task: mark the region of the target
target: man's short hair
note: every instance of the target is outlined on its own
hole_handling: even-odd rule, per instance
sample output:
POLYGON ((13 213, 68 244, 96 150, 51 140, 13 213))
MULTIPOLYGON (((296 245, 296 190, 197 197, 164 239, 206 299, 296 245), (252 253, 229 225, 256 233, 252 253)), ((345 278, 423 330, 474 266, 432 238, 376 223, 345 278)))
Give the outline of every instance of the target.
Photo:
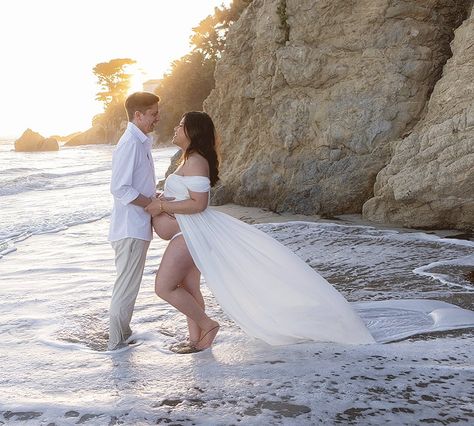
POLYGON ((129 121, 133 120, 135 112, 138 111, 142 113, 145 113, 147 109, 148 109, 160 101, 160 97, 150 92, 135 92, 127 97, 125 103, 125 107, 129 121))

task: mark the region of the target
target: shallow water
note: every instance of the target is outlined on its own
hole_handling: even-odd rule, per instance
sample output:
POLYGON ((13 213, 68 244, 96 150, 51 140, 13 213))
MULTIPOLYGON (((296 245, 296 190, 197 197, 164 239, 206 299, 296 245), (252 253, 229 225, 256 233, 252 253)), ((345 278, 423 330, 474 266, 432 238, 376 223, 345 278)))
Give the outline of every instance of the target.
POLYGON ((336 224, 319 224, 312 226, 306 223, 291 223, 293 224, 261 225, 261 229, 275 232, 275 237, 297 253, 341 291, 345 293, 346 298, 353 301, 395 298, 433 298, 447 301, 456 294, 462 294, 462 306, 468 309, 473 309, 474 284, 468 280, 466 275, 474 263, 474 243, 470 241, 443 238, 419 232, 402 232, 393 230, 381 230, 364 226, 351 226, 336 224))
MULTIPOLYGON (((472 329, 418 336, 394 344, 358 346, 317 343, 272 347, 247 337, 226 317, 203 286, 209 312, 223 324, 212 351, 178 356, 168 348, 185 337, 185 321, 174 309, 158 300, 153 291, 154 274, 166 244, 156 238, 152 243, 132 324, 138 344, 113 354, 104 353, 107 336, 107 310, 114 278, 113 252, 106 240, 110 202, 108 186, 111 147, 86 147, 37 157, 0 150, 1 161, 8 162, 11 176, 1 175, 3 182, 32 174, 85 173, 68 177, 47 177, 49 184, 34 188, 34 176, 27 187, 22 179, 1 196, 0 233, 6 248, 0 261, 0 363, 0 424, 186 424, 365 424, 472 423, 474 390, 473 333, 472 329)), ((465 275, 474 268, 473 243, 465 240, 447 240, 423 233, 394 231, 340 224, 295 222, 291 223, 257 225, 292 249, 318 271, 352 302, 392 299, 421 298, 444 300, 474 311, 474 286, 465 275)), ((164 174, 170 152, 154 150, 158 174, 164 174)))

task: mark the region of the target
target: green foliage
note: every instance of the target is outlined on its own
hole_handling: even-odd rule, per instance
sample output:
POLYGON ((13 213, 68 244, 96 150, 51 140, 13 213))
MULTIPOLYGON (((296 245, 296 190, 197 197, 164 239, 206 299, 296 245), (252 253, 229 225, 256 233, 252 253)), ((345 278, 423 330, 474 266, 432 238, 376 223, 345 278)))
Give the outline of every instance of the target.
POLYGON ((228 8, 223 6, 214 9, 214 14, 205 18, 193 29, 193 33, 190 38, 191 52, 172 63, 170 72, 165 75, 156 93, 161 97, 160 108, 161 118, 157 133, 160 141, 165 142, 172 137, 174 128, 178 123, 184 112, 194 110, 202 110, 203 103, 215 86, 214 75, 215 65, 225 49, 225 42, 230 26, 238 19, 245 8, 250 4, 253 0, 234 0, 228 8))
POLYGON ((109 106, 115 103, 123 103, 130 86, 131 75, 127 73, 127 68, 136 63, 136 61, 128 58, 122 59, 113 59, 108 62, 100 63, 93 68, 93 72, 98 79, 98 83, 101 89, 97 94, 95 98, 104 104, 104 110, 107 110, 109 106))
POLYGON ((277 13, 280 19, 280 24, 279 28, 283 30, 284 32, 284 43, 289 40, 290 27, 288 23, 287 7, 287 3, 286 0, 280 0, 280 4, 277 8, 277 13))
POLYGON ((217 60, 225 48, 225 42, 228 31, 230 27, 240 16, 242 12, 253 0, 234 0, 228 8, 221 6, 221 8, 215 7, 213 15, 210 15, 200 22, 193 30, 194 34, 190 38, 190 43, 193 47, 193 51, 197 51, 203 54, 206 59, 217 60))
POLYGON ((117 58, 106 62, 97 64, 93 69, 93 73, 96 75, 101 91, 97 93, 96 99, 104 103, 104 112, 93 117, 92 124, 94 126, 100 125, 104 129, 107 141, 110 139, 108 135, 116 130, 122 121, 127 119, 125 110, 123 104, 130 86, 131 75, 126 71, 130 66, 136 63, 136 61, 128 58, 121 59, 117 58))
POLYGON ((214 74, 215 61, 206 58, 202 52, 194 51, 187 55, 173 62, 171 72, 163 77, 160 87, 157 91, 161 99, 160 106, 160 121, 157 131, 160 141, 167 141, 173 134, 173 129, 178 123, 184 112, 192 110, 202 110, 202 106, 203 102, 214 86, 214 74))

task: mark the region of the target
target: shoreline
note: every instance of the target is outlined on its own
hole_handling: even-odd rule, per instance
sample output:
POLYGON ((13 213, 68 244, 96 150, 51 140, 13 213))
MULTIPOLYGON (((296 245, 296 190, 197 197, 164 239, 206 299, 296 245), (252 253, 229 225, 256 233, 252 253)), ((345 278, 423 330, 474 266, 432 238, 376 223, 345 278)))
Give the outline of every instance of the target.
POLYGON ((230 203, 218 206, 210 206, 214 209, 250 224, 277 223, 299 221, 305 222, 326 223, 334 223, 351 226, 366 226, 384 230, 391 230, 406 233, 423 233, 431 235, 435 235, 441 238, 450 238, 470 241, 474 241, 474 235, 461 230, 451 229, 435 229, 407 228, 391 224, 383 224, 369 221, 363 218, 361 214, 349 214, 337 215, 330 219, 317 215, 312 215, 294 214, 290 212, 277 213, 266 208, 242 206, 230 203))

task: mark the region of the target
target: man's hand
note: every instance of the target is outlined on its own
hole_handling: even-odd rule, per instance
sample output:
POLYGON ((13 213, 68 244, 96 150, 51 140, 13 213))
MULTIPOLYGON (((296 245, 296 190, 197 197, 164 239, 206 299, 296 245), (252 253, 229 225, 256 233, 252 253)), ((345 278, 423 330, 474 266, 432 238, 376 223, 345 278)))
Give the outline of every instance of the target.
POLYGON ((154 198, 147 197, 141 194, 139 194, 139 195, 135 200, 131 201, 131 204, 139 206, 143 208, 147 207, 153 199, 154 198))
POLYGON ((154 217, 162 213, 162 203, 160 199, 152 199, 151 203, 150 203, 145 207, 145 211, 154 217))

